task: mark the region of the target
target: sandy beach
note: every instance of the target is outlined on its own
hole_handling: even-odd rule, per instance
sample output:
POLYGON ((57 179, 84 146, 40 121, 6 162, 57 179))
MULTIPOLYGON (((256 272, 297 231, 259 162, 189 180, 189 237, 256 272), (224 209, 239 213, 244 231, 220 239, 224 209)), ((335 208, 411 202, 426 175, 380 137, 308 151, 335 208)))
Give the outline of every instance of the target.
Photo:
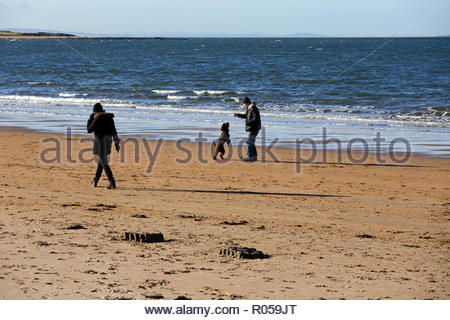
MULTIPOLYGON (((147 173, 148 162, 144 145, 140 144, 141 162, 135 163, 132 143, 125 148, 126 162, 119 163, 117 153, 113 152, 111 166, 116 177, 118 190, 106 190, 107 181, 103 176, 98 189, 89 185, 96 165, 80 163, 76 156, 82 148, 91 147, 76 136, 71 138, 73 164, 67 160, 65 136, 17 130, 0 130, 1 141, 0 166, 0 238, 2 243, 0 257, 0 299, 175 299, 179 297, 194 299, 450 299, 450 159, 415 156, 405 164, 396 165, 389 161, 380 165, 372 155, 364 164, 353 164, 343 155, 342 163, 336 163, 337 154, 329 151, 327 164, 318 160, 301 166, 301 173, 296 172, 295 151, 287 149, 273 150, 281 162, 239 162, 235 151, 232 162, 213 162, 205 150, 203 157, 208 163, 201 163, 197 157, 197 144, 183 144, 192 151, 192 161, 183 165, 175 160, 187 158, 172 142, 163 142, 151 173, 147 173), (219 255, 219 251, 230 246, 252 247, 270 256, 266 259, 241 259, 219 255), (46 136, 61 140, 61 163, 43 164, 39 155, 48 145, 41 141, 46 136), (122 232, 161 232, 167 241, 158 243, 143 243, 121 240, 122 232)), ((155 150, 156 141, 150 143, 151 150, 155 150)))

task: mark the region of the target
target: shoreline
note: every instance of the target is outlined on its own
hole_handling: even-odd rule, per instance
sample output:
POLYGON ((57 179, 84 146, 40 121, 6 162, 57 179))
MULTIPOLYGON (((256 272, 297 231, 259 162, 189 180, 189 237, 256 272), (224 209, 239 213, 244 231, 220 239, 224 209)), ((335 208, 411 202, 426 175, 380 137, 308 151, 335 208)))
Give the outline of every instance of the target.
MULTIPOLYGON (((62 137, 64 141, 67 137, 67 133, 56 133, 16 126, 0 126, 0 131, 26 132, 38 134, 45 134, 49 136, 55 136, 62 137)), ((131 139, 136 139, 140 140, 144 139, 148 141, 155 142, 162 138, 164 142, 168 142, 174 144, 181 139, 176 139, 152 137, 148 137, 144 135, 133 135, 135 134, 123 135, 119 134, 119 138, 122 140, 131 139)), ((418 158, 443 159, 450 159, 450 155, 446 156, 435 154, 429 154, 422 152, 410 152, 410 159, 418 158)), ((293 152, 297 149, 294 146, 290 147, 282 144, 274 146, 270 149, 275 150, 283 150, 293 152)), ((377 154, 381 157, 385 158, 389 153, 389 151, 382 151, 377 153, 372 150, 368 150, 368 157, 372 159, 377 154)), ((82 134, 76 133, 71 133, 69 137, 81 139, 88 137, 93 137, 93 134, 86 133, 82 134)), ((319 141, 314 142, 319 146, 316 150, 321 156, 323 152, 323 144, 319 141)), ((338 154, 339 150, 336 148, 326 148, 326 153, 334 154, 338 154)), ((359 158, 363 152, 361 150, 355 149, 350 152, 359 158)), ((405 152, 396 152, 392 153, 395 157, 400 156, 405 156, 405 152)), ((211 141, 202 142, 203 146, 211 145, 211 141)), ((342 154, 347 154, 347 149, 343 148, 340 152, 342 154)), ((199 143, 191 140, 188 144, 194 145, 199 143)), ((434 144, 433 146, 449 147, 447 145, 434 144)), ((256 144, 258 151, 261 152, 261 145, 256 144)), ((305 147, 303 150, 309 152, 312 150, 305 147)), ((246 144, 243 145, 245 155, 246 144)), ((330 144, 333 146, 336 144, 332 143, 330 144)), ((296 144, 293 140, 292 144, 296 144)), ((292 142, 286 142, 290 144, 292 142)), ((260 156, 258 160, 260 162, 260 156)))

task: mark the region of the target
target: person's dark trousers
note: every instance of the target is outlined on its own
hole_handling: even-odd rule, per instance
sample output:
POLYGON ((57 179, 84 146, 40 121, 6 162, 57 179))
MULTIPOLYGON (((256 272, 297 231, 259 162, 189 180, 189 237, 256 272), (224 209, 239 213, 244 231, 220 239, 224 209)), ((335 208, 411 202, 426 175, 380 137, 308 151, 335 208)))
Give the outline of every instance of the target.
POLYGON ((102 174, 103 170, 104 170, 107 177, 109 181, 114 183, 115 182, 112 171, 109 165, 108 160, 108 155, 107 148, 111 148, 109 147, 107 142, 106 137, 96 137, 96 141, 98 145, 98 159, 97 168, 95 176, 95 182, 98 182, 102 174))
POLYGON ((114 177, 111 169, 108 163, 107 157, 106 159, 100 159, 100 157, 99 157, 97 165, 97 168, 95 176, 95 181, 97 182, 99 181, 103 171, 104 169, 106 174, 109 181, 114 181, 114 177))
POLYGON ((247 147, 247 159, 252 160, 256 160, 257 158, 257 152, 255 144, 257 135, 258 135, 259 131, 250 131, 248 132, 247 147))

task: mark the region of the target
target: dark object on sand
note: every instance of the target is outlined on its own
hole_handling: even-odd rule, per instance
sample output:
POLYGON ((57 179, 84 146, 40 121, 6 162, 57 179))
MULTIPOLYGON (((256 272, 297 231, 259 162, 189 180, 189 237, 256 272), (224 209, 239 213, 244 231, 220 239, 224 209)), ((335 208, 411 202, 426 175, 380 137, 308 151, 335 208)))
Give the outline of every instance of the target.
POLYGON ((357 234, 356 237, 360 238, 364 238, 371 239, 376 237, 368 234, 362 233, 364 234, 357 234))
POLYGON ((82 205, 78 203, 73 203, 71 204, 62 204, 62 207, 78 207, 82 205))
POLYGON ((109 210, 117 208, 117 206, 115 205, 111 205, 101 204, 102 203, 98 204, 97 203, 96 207, 101 207, 107 209, 105 210, 109 210))
POLYGON ((134 241, 143 243, 147 243, 164 242, 164 237, 162 233, 140 233, 128 232, 124 232, 123 236, 123 240, 134 241))
POLYGON ((69 230, 73 230, 86 229, 85 227, 79 224, 75 224, 75 225, 70 226, 65 229, 69 230))
POLYGON ((146 215, 142 214, 134 214, 130 217, 137 218, 148 218, 146 215))
POLYGON ((247 221, 243 220, 242 221, 236 222, 230 221, 232 222, 226 221, 224 221, 219 224, 221 225, 233 225, 231 226, 238 225, 247 225, 248 223, 247 221))
POLYGON ((36 244, 39 246, 49 246, 50 244, 48 242, 42 241, 38 241, 36 244))
POLYGON ((178 297, 173 300, 192 300, 192 299, 185 296, 178 296, 178 297))
POLYGON ((179 215, 180 218, 185 219, 194 219, 194 221, 203 221, 205 217, 201 216, 193 215, 179 215))
POLYGON ((229 248, 221 249, 219 254, 222 256, 227 256, 236 257, 240 259, 265 259, 269 258, 269 255, 263 253, 263 252, 259 251, 254 248, 240 247, 227 247, 229 248))
POLYGON ((164 296, 158 294, 156 295, 145 295, 143 296, 147 299, 157 300, 164 299, 164 296))

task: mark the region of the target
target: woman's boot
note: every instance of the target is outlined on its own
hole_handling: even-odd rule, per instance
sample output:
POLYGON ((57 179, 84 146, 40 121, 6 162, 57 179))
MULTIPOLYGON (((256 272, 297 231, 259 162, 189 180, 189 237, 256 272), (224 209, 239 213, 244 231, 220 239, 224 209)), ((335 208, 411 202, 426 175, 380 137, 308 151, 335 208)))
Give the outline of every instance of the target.
POLYGON ((103 167, 100 161, 98 161, 97 166, 97 168, 94 179, 92 180, 91 184, 93 187, 97 187, 98 181, 99 181, 103 171, 103 167))
POLYGON ((116 185, 115 180, 110 180, 109 183, 110 183, 108 187, 106 188, 109 189, 116 189, 116 185))
POLYGON ((91 181, 91 185, 94 187, 97 187, 99 179, 98 179, 96 177, 91 181))
POLYGON ((106 166, 104 169, 110 184, 109 185, 107 188, 108 189, 116 189, 116 185, 115 180, 113 176, 113 174, 109 166, 106 166))

